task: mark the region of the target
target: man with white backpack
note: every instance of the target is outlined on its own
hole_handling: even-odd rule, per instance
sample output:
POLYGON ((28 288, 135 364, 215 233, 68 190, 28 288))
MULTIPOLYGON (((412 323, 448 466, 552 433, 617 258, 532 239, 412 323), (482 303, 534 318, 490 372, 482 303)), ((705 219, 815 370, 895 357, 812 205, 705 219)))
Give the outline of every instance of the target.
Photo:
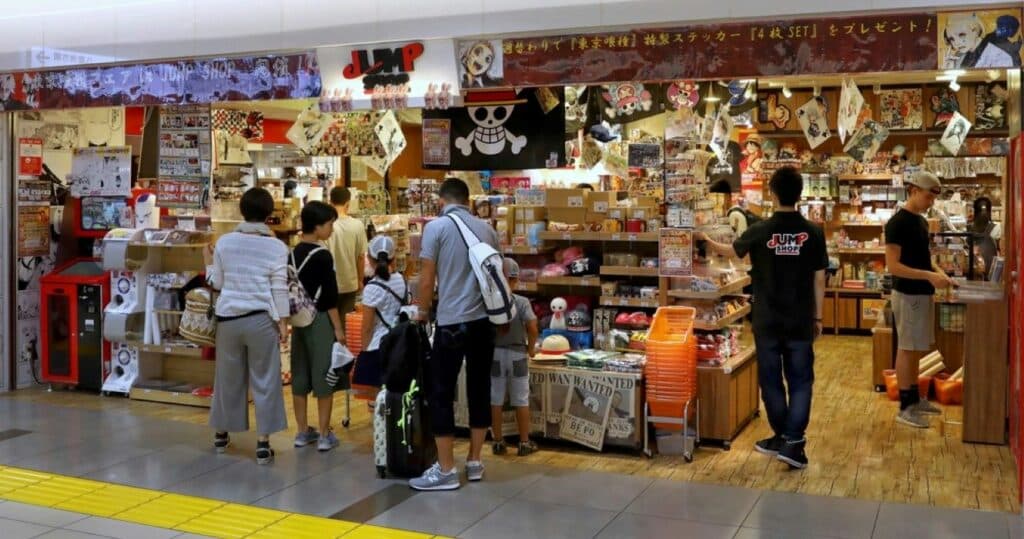
POLYGON ((430 415, 438 452, 438 463, 409 483, 412 488, 425 491, 457 489, 461 486, 453 455, 454 409, 458 376, 464 361, 466 366, 466 381, 471 437, 465 472, 469 481, 481 481, 484 471, 481 454, 490 420, 490 376, 496 337, 496 324, 507 323, 516 314, 511 292, 503 274, 497 234, 489 224, 473 216, 468 208, 469 190, 464 181, 449 177, 442 183, 438 194, 445 204, 440 216, 425 226, 422 239, 418 297, 420 317, 430 316, 436 282, 438 294, 433 349, 431 356, 430 415))

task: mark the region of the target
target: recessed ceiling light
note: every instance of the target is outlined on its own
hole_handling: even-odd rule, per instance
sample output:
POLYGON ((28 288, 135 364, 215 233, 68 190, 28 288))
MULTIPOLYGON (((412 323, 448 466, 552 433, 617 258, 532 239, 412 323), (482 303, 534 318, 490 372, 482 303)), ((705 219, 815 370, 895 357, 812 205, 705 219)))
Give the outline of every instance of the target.
POLYGON ((792 98, 792 92, 789 88, 787 83, 783 83, 782 89, 782 93, 786 99, 792 98))

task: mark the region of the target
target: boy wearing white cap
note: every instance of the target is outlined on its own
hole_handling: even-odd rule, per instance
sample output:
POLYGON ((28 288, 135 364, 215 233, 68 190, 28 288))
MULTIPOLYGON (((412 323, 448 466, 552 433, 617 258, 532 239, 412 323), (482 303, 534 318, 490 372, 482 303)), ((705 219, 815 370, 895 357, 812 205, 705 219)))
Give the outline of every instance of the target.
POLYGON ((907 199, 904 205, 888 222, 885 228, 886 264, 893 277, 893 289, 891 300, 898 346, 896 366, 900 397, 900 410, 896 418, 897 422, 917 428, 928 428, 929 424, 923 415, 937 415, 942 412, 929 402, 920 400, 918 385, 919 360, 934 347, 934 295, 937 288, 951 287, 954 283, 933 261, 931 257, 929 227, 923 215, 933 206, 937 196, 941 194, 941 183, 934 174, 920 170, 907 181, 907 199))
POLYGON ((367 257, 374 268, 374 276, 364 287, 362 299, 362 327, 361 342, 365 344, 356 361, 353 383, 380 388, 383 376, 379 349, 381 340, 396 323, 402 306, 409 303, 410 291, 407 283, 401 273, 395 271, 396 243, 390 236, 379 235, 370 240, 367 257))
MULTIPOLYGON (((515 408, 519 437, 518 456, 526 456, 536 451, 537 447, 529 438, 530 415, 529 404, 529 375, 528 368, 529 358, 533 357, 539 332, 537 319, 529 300, 524 296, 513 294, 517 312, 507 332, 497 337, 491 371, 491 395, 493 450, 494 455, 505 454, 507 450, 503 432, 503 409, 507 387, 510 405, 515 408)), ((519 275, 519 267, 516 261, 509 258, 504 258, 504 272, 511 288, 515 289, 519 275)))

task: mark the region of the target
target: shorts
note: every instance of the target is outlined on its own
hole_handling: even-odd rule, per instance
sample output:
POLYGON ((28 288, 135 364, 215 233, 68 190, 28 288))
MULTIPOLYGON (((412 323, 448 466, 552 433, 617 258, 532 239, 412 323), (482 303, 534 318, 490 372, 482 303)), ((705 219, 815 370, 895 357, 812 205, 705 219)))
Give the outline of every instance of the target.
POLYGON ((512 407, 529 406, 529 389, 528 357, 525 350, 498 347, 495 350, 491 368, 491 406, 504 406, 507 387, 509 392, 509 401, 512 407))
POLYGON ((890 301, 894 318, 898 349, 913 352, 927 352, 933 350, 934 340, 934 306, 933 295, 910 295, 899 292, 893 291, 890 301))
POLYGON ((326 379, 326 375, 331 366, 333 345, 335 341, 333 327, 326 312, 318 312, 311 326, 293 329, 291 351, 292 395, 304 396, 312 392, 317 398, 331 397, 335 389, 329 385, 326 379))

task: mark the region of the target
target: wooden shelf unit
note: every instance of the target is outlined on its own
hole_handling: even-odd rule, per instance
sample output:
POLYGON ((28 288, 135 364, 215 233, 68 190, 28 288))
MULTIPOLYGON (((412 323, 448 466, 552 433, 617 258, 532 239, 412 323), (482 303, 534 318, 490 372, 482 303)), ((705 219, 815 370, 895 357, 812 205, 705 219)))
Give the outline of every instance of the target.
POLYGON ((615 242, 658 242, 660 235, 656 232, 626 233, 591 232, 583 231, 569 231, 565 232, 553 231, 546 231, 538 233, 541 240, 564 241, 592 241, 615 242))
POLYGON ((695 329, 703 331, 717 331, 742 321, 744 317, 751 313, 752 305, 748 304, 734 313, 718 320, 713 323, 698 321, 693 325, 695 329))
POLYGON ((717 299, 725 296, 741 294, 743 288, 751 284, 751 278, 748 276, 744 276, 736 280, 721 287, 715 291, 703 292, 698 292, 687 290, 668 290, 668 296, 679 299, 702 300, 717 299))
POLYGON ((659 277, 659 268, 632 267, 628 266, 602 266, 599 273, 603 276, 641 277, 659 277))
POLYGON ((610 296, 601 296, 599 302, 601 306, 616 307, 649 308, 654 309, 660 307, 660 302, 656 299, 647 299, 626 297, 610 296))
POLYGON ((530 255, 545 254, 553 252, 556 249, 552 246, 550 247, 544 246, 538 247, 516 246, 507 246, 502 248, 502 253, 508 255, 530 255))
POLYGON ((753 345, 743 349, 720 366, 702 366, 698 364, 698 379, 697 390, 701 405, 700 429, 702 439, 716 440, 727 446, 753 418, 759 409, 759 389, 757 377, 757 367, 756 352, 753 345))
POLYGON ((537 284, 541 286, 565 286, 588 287, 601 287, 600 279, 596 276, 575 277, 569 276, 541 276, 537 284))

